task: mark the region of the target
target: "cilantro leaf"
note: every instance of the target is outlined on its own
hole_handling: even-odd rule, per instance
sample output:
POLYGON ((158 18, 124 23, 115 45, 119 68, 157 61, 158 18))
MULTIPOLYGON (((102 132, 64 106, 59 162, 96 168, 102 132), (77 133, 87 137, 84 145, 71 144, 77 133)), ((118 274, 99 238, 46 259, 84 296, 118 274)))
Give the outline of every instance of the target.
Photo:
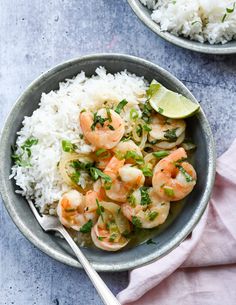
POLYGON ((77 146, 69 141, 65 140, 62 140, 62 148, 64 152, 68 152, 71 153, 75 151, 76 148, 77 150, 77 146))
POLYGON ((140 220, 137 216, 132 216, 132 222, 135 227, 140 228, 142 227, 142 224, 140 220))
POLYGON ((115 110, 116 113, 120 114, 123 109, 124 108, 126 104, 128 104, 127 100, 125 99, 123 99, 117 106, 115 110))
POLYGON ((178 138, 176 134, 176 130, 179 128, 174 128, 176 129, 169 129, 165 131, 164 132, 164 137, 170 142, 175 142, 177 139, 178 138))
POLYGON ((184 170, 183 166, 176 164, 175 166, 179 169, 184 176, 186 180, 186 182, 190 182, 194 180, 191 175, 189 175, 185 169, 184 170))
POLYGON ((148 239, 146 242, 147 245, 152 244, 158 244, 156 242, 151 239, 148 239))
POLYGON ((141 205, 147 205, 151 203, 151 200, 148 193, 148 187, 144 187, 144 186, 140 188, 141 198, 141 205))
POLYGON ((80 232, 83 233, 89 233, 91 231, 93 224, 92 220, 90 220, 80 228, 80 232))

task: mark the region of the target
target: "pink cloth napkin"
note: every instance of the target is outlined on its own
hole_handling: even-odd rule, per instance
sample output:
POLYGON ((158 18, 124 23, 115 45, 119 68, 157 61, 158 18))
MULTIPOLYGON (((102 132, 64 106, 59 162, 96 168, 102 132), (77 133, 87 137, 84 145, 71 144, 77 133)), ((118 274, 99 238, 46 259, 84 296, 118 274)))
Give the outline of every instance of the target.
POLYGON ((229 305, 236 305, 236 139, 230 148, 217 161, 217 170, 216 179, 211 199, 209 203, 208 207, 200 221, 190 236, 178 247, 166 256, 155 262, 130 272, 130 281, 128 287, 119 293, 117 297, 122 304, 137 305, 229 305))

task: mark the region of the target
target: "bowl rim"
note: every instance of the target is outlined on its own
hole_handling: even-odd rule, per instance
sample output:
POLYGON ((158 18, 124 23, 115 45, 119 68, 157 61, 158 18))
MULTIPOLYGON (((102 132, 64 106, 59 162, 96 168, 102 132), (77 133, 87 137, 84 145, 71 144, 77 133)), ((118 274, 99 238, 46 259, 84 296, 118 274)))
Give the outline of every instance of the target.
MULTIPOLYGON (((164 247, 162 247, 162 252, 157 248, 150 254, 138 260, 135 260, 131 262, 120 262, 120 264, 115 266, 91 262, 94 268, 98 271, 110 272, 117 271, 125 271, 148 264, 166 255, 177 247, 192 231, 199 221, 207 206, 213 186, 215 175, 216 160, 214 139, 207 119, 204 113, 201 109, 198 115, 199 122, 204 126, 204 132, 208 135, 207 149, 209 153, 209 164, 207 182, 203 197, 202 198, 199 205, 187 226, 184 226, 175 238, 164 247)), ((196 103, 198 103, 194 97, 181 81, 180 81, 168 71, 151 62, 141 58, 129 55, 116 53, 98 53, 75 58, 61 63, 48 70, 32 81, 29 85, 18 98, 12 107, 10 112, 7 117, 0 133, 0 147, 5 147, 7 144, 7 131, 12 121, 13 113, 17 110, 21 103, 21 102, 25 100, 25 96, 29 90, 33 89, 37 83, 48 78, 55 73, 76 63, 87 61, 99 60, 121 60, 133 62, 135 64, 140 64, 152 68, 165 75, 176 85, 183 90, 188 93, 192 100, 196 103)), ((20 218, 11 202, 4 175, 2 170, 0 173, 0 192, 2 196, 3 202, 12 220, 24 236, 34 245, 43 252, 56 260, 61 262, 70 266, 81 268, 81 266, 77 260, 68 254, 64 254, 54 249, 39 238, 28 228, 20 218)), ((0 149, 0 168, 3 168, 4 150, 0 149)))
POLYGON ((224 45, 219 45, 217 44, 213 45, 206 43, 201 43, 193 40, 187 39, 188 38, 184 39, 182 37, 176 36, 168 32, 161 31, 160 26, 144 13, 144 10, 140 9, 140 5, 144 6, 143 5, 139 0, 127 0, 130 6, 139 19, 151 30, 162 38, 171 43, 179 47, 194 51, 201 53, 219 55, 226 55, 235 54, 236 52, 236 46, 230 47, 224 47, 224 45))

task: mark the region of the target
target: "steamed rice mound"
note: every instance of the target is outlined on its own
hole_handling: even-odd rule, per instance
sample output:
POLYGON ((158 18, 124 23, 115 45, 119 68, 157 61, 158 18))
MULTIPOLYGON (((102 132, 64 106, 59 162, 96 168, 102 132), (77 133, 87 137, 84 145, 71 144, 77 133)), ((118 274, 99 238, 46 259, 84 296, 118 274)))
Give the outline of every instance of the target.
POLYGON ((14 177, 16 184, 20 188, 16 192, 24 196, 28 199, 33 199, 36 205, 43 211, 47 207, 58 201, 65 192, 72 188, 64 183, 59 171, 58 166, 62 153, 62 140, 67 140, 77 145, 79 152, 91 152, 91 145, 86 144, 83 138, 79 137, 82 133, 78 120, 80 112, 84 109, 95 111, 101 107, 106 100, 107 106, 119 103, 123 98, 128 101, 123 119, 127 123, 126 130, 130 127, 128 125, 130 109, 145 101, 145 95, 147 87, 147 83, 142 77, 138 77, 125 71, 113 75, 106 72, 105 68, 101 67, 96 69, 96 75, 88 78, 83 71, 73 78, 59 84, 59 90, 47 93, 43 93, 39 104, 39 108, 34 111, 31 117, 24 117, 22 129, 16 134, 18 135, 16 143, 17 149, 15 154, 21 154, 21 146, 31 137, 37 139, 37 144, 31 147, 30 166, 13 166, 10 178, 14 177))
POLYGON ((224 0, 219 1, 211 0, 193 0, 189 1, 183 0, 139 0, 146 6, 153 11, 151 16, 154 21, 159 24, 162 31, 168 31, 177 36, 181 35, 190 39, 198 41, 202 43, 207 41, 211 44, 225 43, 236 38, 236 1, 224 0))

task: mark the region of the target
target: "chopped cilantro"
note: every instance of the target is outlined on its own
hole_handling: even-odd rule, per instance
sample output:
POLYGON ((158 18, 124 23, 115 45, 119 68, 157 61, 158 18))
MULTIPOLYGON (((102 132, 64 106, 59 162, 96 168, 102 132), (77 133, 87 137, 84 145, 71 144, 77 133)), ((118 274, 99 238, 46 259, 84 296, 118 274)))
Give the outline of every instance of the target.
POLYGON ((106 108, 107 115, 109 123, 110 122, 112 122, 111 113, 109 108, 106 108))
POLYGON ((164 186, 163 188, 166 195, 170 197, 173 197, 174 196, 174 192, 173 188, 167 187, 169 186, 164 186))
POLYGON ((110 183, 112 182, 112 178, 111 180, 110 176, 107 175, 102 172, 102 171, 95 167, 91 167, 90 170, 90 174, 91 176, 95 181, 99 179, 99 177, 103 179, 105 182, 110 183))
POLYGON ((80 232, 83 233, 89 233, 91 231, 93 224, 92 220, 90 220, 80 228, 80 232))
POLYGON ((143 126, 143 130, 148 131, 146 132, 150 132, 152 129, 149 125, 145 124, 143 126))
POLYGON ((179 128, 174 128, 176 129, 169 129, 165 131, 164 132, 164 137, 170 142, 175 142, 177 139, 178 138, 176 134, 176 130, 179 128))
POLYGON ((142 106, 142 118, 146 123, 150 123, 151 118, 152 108, 148 101, 142 106))
POLYGON ((146 243, 147 245, 152 244, 156 244, 156 242, 151 239, 148 239, 146 243))
POLYGON ((20 154, 17 154, 13 148, 13 153, 11 156, 11 157, 14 161, 15 164, 21 167, 29 167, 31 166, 29 158, 30 158, 32 153, 30 148, 34 145, 38 144, 38 139, 34 138, 35 137, 31 137, 27 139, 20 147, 22 151, 20 154), (24 158, 26 153, 27 157, 27 159, 24 158))
POLYGON ((93 162, 89 162, 85 163, 78 160, 74 160, 70 162, 70 166, 76 169, 76 170, 80 170, 89 171, 91 167, 95 166, 94 165, 94 163, 93 162))
POLYGON ((158 216, 158 212, 154 211, 151 211, 148 215, 149 220, 152 221, 158 216))
POLYGON ((161 85, 158 83, 151 83, 149 87, 146 91, 146 92, 148 99, 152 98, 158 91, 160 89, 161 85))
POLYGON ((127 199, 130 204, 131 207, 135 207, 136 205, 136 199, 134 195, 132 194, 130 194, 127 199))
POLYGON ((140 220, 137 216, 132 216, 132 222, 135 227, 140 228, 142 227, 142 224, 140 220))
POLYGON ((140 188, 141 198, 141 205, 147 205, 151 203, 151 200, 148 193, 148 187, 144 187, 144 186, 140 188))
POLYGON ((176 164, 175 166, 179 169, 184 176, 186 180, 186 182, 190 182, 194 180, 191 175, 189 175, 185 169, 184 170, 183 166, 176 164))
POLYGON ((137 110, 133 108, 132 110, 131 108, 130 115, 130 119, 134 121, 138 119, 139 115, 139 114, 137 110))
POLYGON ((120 114, 123 109, 128 102, 124 99, 120 102, 119 103, 116 108, 115 111, 116 113, 120 114))
POLYGON ((80 172, 78 171, 76 171, 70 175, 71 180, 77 184, 79 183, 80 179, 80 172))
POLYGON ((158 107, 158 111, 161 115, 164 111, 161 107, 158 107))
POLYGON ((112 233, 109 238, 110 243, 111 242, 114 242, 117 237, 117 233, 112 233))
POLYGON ((103 127, 105 123, 105 122, 109 120, 109 118, 104 118, 101 116, 96 113, 98 112, 95 112, 93 116, 93 124, 91 126, 91 130, 94 131, 97 124, 99 124, 103 127))
POLYGON ((153 175, 152 169, 147 165, 143 165, 145 166, 141 168, 142 172, 143 172, 144 176, 148 177, 152 177, 153 175))
POLYGON ((157 152, 153 152, 153 156, 155 156, 157 158, 163 158, 169 155, 170 154, 169 151, 159 151, 157 152))
POLYGON ((71 153, 75 151, 76 148, 77 150, 77 146, 69 141, 65 140, 62 140, 62 148, 64 152, 68 152, 71 153))
POLYGON ((141 165, 145 162, 144 161, 143 157, 136 152, 134 151, 127 151, 125 154, 124 158, 126 159, 130 159, 134 160, 136 164, 141 165))
POLYGON ((110 157, 111 155, 111 153, 107 150, 103 148, 99 148, 101 149, 98 149, 95 153, 98 158, 99 156, 99 159, 105 159, 110 157))
POLYGON ((104 211, 104 207, 100 205, 98 199, 96 199, 96 203, 98 207, 96 211, 99 216, 101 216, 101 217, 104 223, 104 221, 103 214, 102 214, 104 211))

